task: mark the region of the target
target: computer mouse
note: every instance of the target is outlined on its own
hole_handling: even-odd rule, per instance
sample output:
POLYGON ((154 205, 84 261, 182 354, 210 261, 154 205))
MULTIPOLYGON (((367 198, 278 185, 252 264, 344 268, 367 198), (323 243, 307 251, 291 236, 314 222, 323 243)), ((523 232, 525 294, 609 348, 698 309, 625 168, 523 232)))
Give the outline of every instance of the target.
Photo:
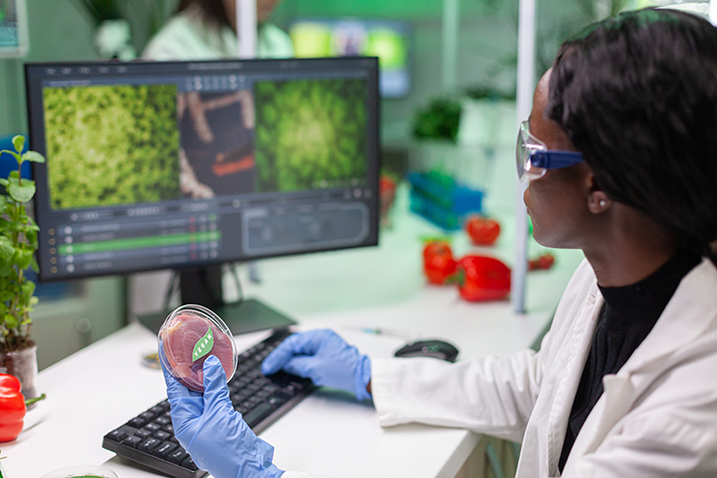
POLYGON ((431 357, 451 362, 455 362, 459 352, 455 346, 445 341, 433 339, 427 339, 408 343, 403 347, 396 351, 394 355, 401 358, 418 357, 431 357))

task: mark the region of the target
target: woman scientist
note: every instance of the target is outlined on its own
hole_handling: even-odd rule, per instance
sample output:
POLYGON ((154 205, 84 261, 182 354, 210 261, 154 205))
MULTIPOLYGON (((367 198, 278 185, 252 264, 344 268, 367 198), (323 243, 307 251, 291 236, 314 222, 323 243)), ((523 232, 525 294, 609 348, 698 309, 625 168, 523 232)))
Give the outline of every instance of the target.
MULTIPOLYGON (((458 427, 523 443, 517 477, 633 477, 717 476, 717 271, 709 244, 717 239, 717 29, 698 17, 669 10, 642 10, 593 25, 562 46, 552 68, 537 85, 531 116, 520 128, 517 156, 520 179, 529 183, 523 199, 533 222, 535 239, 544 246, 583 249, 585 257, 567 287, 539 352, 525 351, 504 359, 488 358, 451 363, 429 360, 370 360, 329 330, 292 335, 263 361, 263 372, 270 374, 281 369, 313 379, 314 383, 352 391, 360 399, 372 397, 382 427, 411 422, 458 427)), ((280 471, 272 462, 273 448, 255 436, 231 406, 222 369, 214 357, 205 361, 205 395, 194 394, 167 375, 168 392, 175 434, 199 466, 217 477, 302 477, 305 473, 280 471)))
MULTIPOLYGON (((167 60, 205 60, 227 58, 235 58, 239 56, 236 28, 236 0, 181 0, 176 13, 151 40, 143 52, 142 58, 160 61, 167 60)), ((280 0, 257 0, 257 20, 259 24, 257 43, 257 58, 286 58, 294 56, 293 45, 289 36, 281 29, 268 21, 273 10, 280 0)))

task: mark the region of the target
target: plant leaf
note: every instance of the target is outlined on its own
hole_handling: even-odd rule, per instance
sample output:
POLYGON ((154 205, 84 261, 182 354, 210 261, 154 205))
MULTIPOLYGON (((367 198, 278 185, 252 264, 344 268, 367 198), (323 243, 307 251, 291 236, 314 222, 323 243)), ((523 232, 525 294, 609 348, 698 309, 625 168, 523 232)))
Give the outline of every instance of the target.
POLYGON ((17 153, 21 153, 24 147, 25 142, 25 138, 21 135, 17 135, 12 138, 12 142, 14 147, 17 152, 17 153))
POLYGON ((46 161, 44 156, 41 154, 35 151, 28 151, 22 155, 22 160, 25 161, 29 161, 39 163, 43 163, 46 161))
POLYGON ((31 298, 33 295, 36 288, 36 284, 35 283, 31 281, 26 281, 22 286, 22 296, 26 303, 29 303, 31 298))
POLYGON ((10 314, 6 314, 4 319, 5 325, 9 328, 14 328, 18 327, 19 323, 18 319, 12 315, 10 314))
MULTIPOLYGON (((0 301, 4 303, 5 302, 12 300, 14 296, 13 292, 12 292, 8 290, 3 290, 0 294, 0 301)), ((5 313, 7 309, 3 303, 3 308, 4 306, 5 310, 1 312, 5 313)))
POLYGON ((8 192, 11 197, 16 201, 22 203, 27 202, 31 200, 35 193, 36 189, 34 182, 27 180, 20 185, 12 182, 8 188, 8 192))
POLYGON ((19 268, 23 270, 29 267, 33 257, 33 250, 21 249, 16 249, 17 253, 17 264, 19 268))
POLYGON ((5 236, 0 236, 0 262, 5 263, 11 259, 15 251, 14 247, 11 240, 5 236))

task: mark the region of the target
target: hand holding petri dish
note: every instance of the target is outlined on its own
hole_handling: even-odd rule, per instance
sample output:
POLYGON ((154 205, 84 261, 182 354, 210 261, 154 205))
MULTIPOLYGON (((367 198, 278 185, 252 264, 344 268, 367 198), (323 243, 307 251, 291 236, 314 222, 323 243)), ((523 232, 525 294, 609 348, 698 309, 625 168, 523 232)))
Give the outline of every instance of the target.
POLYGON ((189 304, 181 306, 167 316, 158 334, 159 350, 159 357, 162 363, 169 373, 187 388, 199 392, 204 392, 203 379, 203 364, 207 357, 214 355, 220 360, 228 380, 233 377, 237 364, 237 350, 232 333, 219 316, 209 309, 200 305, 189 304))

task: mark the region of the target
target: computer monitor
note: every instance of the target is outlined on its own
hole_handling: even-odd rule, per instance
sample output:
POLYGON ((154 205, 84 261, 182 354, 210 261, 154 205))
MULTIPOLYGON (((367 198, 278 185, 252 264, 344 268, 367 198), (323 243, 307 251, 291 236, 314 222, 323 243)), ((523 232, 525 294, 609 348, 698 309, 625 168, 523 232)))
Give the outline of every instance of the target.
POLYGON ((410 62, 410 26, 407 22, 387 20, 371 20, 347 18, 339 19, 310 19, 298 19, 291 24, 289 30, 297 57, 320 57, 365 55, 378 57, 380 64, 379 90, 383 98, 399 98, 407 96, 411 89, 410 62))
MULTIPOLYGON (((181 271, 182 301, 222 307, 220 264, 297 254, 378 245, 379 156, 378 111, 378 59, 359 57, 353 58, 179 62, 32 63, 25 65, 31 148, 47 156, 47 163, 33 165, 36 183, 35 216, 40 228, 38 258, 41 281, 65 280, 172 268, 181 271)), ((248 329, 267 328, 256 324, 248 329)))

